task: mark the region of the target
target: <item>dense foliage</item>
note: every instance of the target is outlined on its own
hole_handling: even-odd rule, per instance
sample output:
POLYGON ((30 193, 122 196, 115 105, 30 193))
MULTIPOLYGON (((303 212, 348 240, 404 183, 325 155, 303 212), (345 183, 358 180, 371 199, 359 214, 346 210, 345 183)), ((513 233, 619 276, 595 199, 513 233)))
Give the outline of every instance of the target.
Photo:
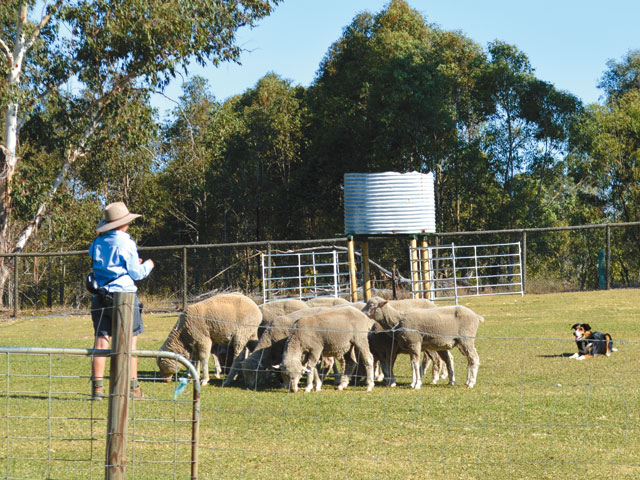
MULTIPOLYGON (((18 93, 30 111, 21 134, 18 156, 22 159, 10 189, 12 220, 27 223, 47 201, 46 234, 39 233, 32 250, 83 248, 90 241, 101 203, 121 199, 145 216, 133 232, 148 245, 232 242, 277 239, 327 238, 343 232, 342 183, 345 172, 416 171, 435 172, 438 231, 453 231, 556 226, 619 221, 637 221, 640 214, 640 53, 632 50, 621 62, 609 61, 600 85, 606 96, 602 105, 584 105, 573 95, 537 78, 525 52, 500 40, 483 47, 461 33, 442 30, 400 0, 392 0, 383 11, 359 13, 330 47, 310 87, 297 86, 275 73, 268 73, 252 88, 223 102, 216 99, 204 78, 189 80, 170 120, 161 125, 149 107, 148 92, 162 87, 188 57, 215 63, 238 57, 233 32, 269 13, 269 2, 161 2, 138 0, 134 2, 56 2, 58 20, 47 25, 33 49, 20 94, 8 84, 8 65, 4 64, 0 90, 3 106, 18 93), (80 159, 66 168, 62 185, 52 194, 50 185, 69 160, 69 152, 81 146, 80 159), (58 86, 72 78, 83 85, 81 93, 72 95, 58 86), (71 42, 58 29, 68 24, 78 42, 71 42), (193 34, 175 36, 185 28, 193 34)), ((539 269, 559 272, 594 251, 582 252, 570 237, 531 247, 568 253, 561 268, 556 261, 539 269)), ((630 230, 614 257, 618 270, 637 273, 640 239, 630 230)), ((13 16, 22 2, 13 1, 0 8, 0 35, 10 37, 13 16)), ((597 281, 593 275, 582 282, 593 286, 597 281)))

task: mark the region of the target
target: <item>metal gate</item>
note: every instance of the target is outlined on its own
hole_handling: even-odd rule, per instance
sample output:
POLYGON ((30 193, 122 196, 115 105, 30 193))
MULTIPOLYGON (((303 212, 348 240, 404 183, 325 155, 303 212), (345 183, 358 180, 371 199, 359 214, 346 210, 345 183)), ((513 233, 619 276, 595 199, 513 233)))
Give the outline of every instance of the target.
POLYGON ((410 255, 412 295, 433 300, 455 300, 457 305, 459 298, 475 296, 514 294, 523 294, 521 242, 511 243, 472 245, 451 245, 420 247, 410 247, 410 255))
MULTIPOLYGON (((0 479, 74 478, 93 479, 105 478, 105 469, 109 467, 105 454, 106 446, 111 432, 107 432, 108 419, 111 414, 111 400, 100 402, 91 401, 89 390, 89 378, 77 373, 87 369, 87 357, 111 355, 111 350, 26 347, 0 347, 0 402, 5 415, 0 426, 0 479)), ((193 399, 176 390, 171 398, 148 395, 130 405, 128 428, 127 478, 183 478, 196 479, 198 475, 198 444, 200 409, 200 382, 189 381, 193 386, 193 399)), ((147 358, 168 357, 180 362, 194 378, 198 378, 194 366, 182 356, 170 351, 131 351, 134 356, 147 358)), ((185 388, 186 379, 179 384, 185 388)))
POLYGON ((275 299, 291 298, 306 299, 321 296, 337 297, 350 295, 350 277, 347 254, 346 250, 333 249, 314 251, 275 253, 262 253, 263 301, 266 303, 275 299))

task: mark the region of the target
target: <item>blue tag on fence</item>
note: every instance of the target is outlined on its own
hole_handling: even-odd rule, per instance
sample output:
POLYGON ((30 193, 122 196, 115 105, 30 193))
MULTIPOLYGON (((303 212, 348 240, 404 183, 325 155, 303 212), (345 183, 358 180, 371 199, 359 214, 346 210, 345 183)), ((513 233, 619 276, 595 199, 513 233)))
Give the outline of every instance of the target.
POLYGON ((189 382, 189 380, 190 379, 182 377, 184 378, 180 378, 179 383, 175 388, 174 393, 174 401, 176 401, 178 396, 182 394, 184 391, 189 382))

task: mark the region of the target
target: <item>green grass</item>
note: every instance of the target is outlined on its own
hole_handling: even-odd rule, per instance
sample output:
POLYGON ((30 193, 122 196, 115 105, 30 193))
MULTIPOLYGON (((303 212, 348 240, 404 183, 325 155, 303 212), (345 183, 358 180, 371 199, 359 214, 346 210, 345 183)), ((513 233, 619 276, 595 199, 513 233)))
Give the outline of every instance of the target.
MULTIPOLYGON (((222 389, 220 380, 203 388, 200 433, 200 478, 410 479, 414 478, 507 479, 640 478, 639 391, 640 354, 640 290, 617 290, 600 292, 470 298, 463 302, 485 317, 476 341, 481 361, 476 388, 465 389, 466 361, 455 351, 457 386, 425 384, 419 392, 410 389, 409 357, 401 356, 395 368, 400 384, 394 389, 377 385, 371 393, 353 385, 340 393, 329 381, 320 392, 291 394, 274 385, 266 391, 250 392, 237 385, 222 389), (618 353, 579 362, 566 357, 576 351, 569 326, 583 320, 598 330, 612 333, 618 353)), ((86 358, 49 357, 0 356, 0 404, 6 416, 0 420, 0 478, 103 478, 106 403, 89 402, 89 362, 86 358), (11 376, 7 394, 7 368, 11 376)), ((189 461, 188 445, 173 446, 173 439, 189 440, 189 394, 184 394, 176 406, 173 401, 174 384, 145 381, 142 386, 149 400, 134 403, 135 443, 130 442, 129 479, 188 478, 188 463, 173 465, 172 460, 189 461)), ((92 347, 92 332, 89 317, 48 317, 0 323, 0 344, 10 346, 92 347)), ((139 349, 157 349, 176 320, 176 315, 145 315, 146 332, 139 339, 139 349)), ((141 376, 151 380, 156 369, 152 360, 140 359, 141 376)))

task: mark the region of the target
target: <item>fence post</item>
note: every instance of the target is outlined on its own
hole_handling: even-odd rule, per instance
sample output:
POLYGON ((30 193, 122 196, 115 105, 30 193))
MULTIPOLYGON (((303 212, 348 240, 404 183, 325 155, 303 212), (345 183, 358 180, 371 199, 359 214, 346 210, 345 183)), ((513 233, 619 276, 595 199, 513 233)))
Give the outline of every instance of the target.
POLYGON ((358 301, 357 290, 357 281, 356 272, 354 236, 348 236, 348 258, 350 278, 351 297, 351 301, 355 303, 358 301))
POLYGON ((120 480, 125 478, 127 433, 128 423, 128 409, 130 388, 131 366, 131 348, 133 321, 133 313, 135 293, 123 292, 114 293, 112 327, 113 333, 110 360, 109 401, 107 423, 107 437, 105 471, 105 480, 120 480))
POLYGON ((13 318, 17 318, 19 307, 19 289, 18 282, 19 274, 18 276, 19 270, 19 262, 18 264, 19 257, 14 255, 14 284, 13 293, 14 301, 13 318))
POLYGON ((186 247, 183 247, 183 284, 182 288, 183 292, 182 307, 183 311, 186 311, 187 307, 187 255, 187 251, 186 247))
POLYGON ((365 240, 361 241, 362 255, 362 261, 363 283, 363 292, 364 302, 368 301, 371 297, 371 283, 369 263, 369 248, 368 239, 365 236, 365 240))
POLYGON ((457 283, 456 264, 455 245, 453 242, 451 243, 453 274, 453 281, 454 291, 455 305, 458 305, 458 298, 457 283))
POLYGON ((606 290, 610 289, 611 282, 610 281, 610 271, 611 249, 611 229, 608 224, 606 227, 606 265, 605 269, 606 283, 606 290))

